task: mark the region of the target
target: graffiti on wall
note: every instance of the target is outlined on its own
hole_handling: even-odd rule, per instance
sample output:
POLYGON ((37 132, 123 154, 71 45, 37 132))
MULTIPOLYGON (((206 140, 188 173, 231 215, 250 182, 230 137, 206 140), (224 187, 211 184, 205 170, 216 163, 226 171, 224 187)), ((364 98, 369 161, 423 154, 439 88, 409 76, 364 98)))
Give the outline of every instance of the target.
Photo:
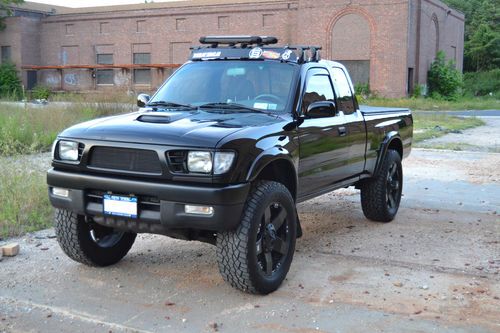
POLYGON ((75 73, 69 73, 64 75, 64 83, 68 85, 78 85, 78 75, 75 73))

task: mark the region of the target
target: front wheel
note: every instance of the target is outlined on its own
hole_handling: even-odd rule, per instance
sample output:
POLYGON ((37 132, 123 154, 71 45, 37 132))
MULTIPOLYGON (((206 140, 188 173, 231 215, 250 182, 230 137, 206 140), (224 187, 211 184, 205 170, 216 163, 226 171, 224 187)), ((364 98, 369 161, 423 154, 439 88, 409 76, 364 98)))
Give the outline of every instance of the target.
POLYGON ((295 248, 297 225, 296 213, 294 201, 288 189, 281 183, 269 181, 260 181, 254 187, 247 200, 242 217, 242 221, 236 230, 222 232, 217 235, 217 259, 220 272, 224 279, 234 287, 250 293, 267 294, 276 290, 281 284, 287 275, 292 261, 295 248))
POLYGON ((389 222, 393 220, 399 208, 402 193, 403 181, 403 174, 401 161, 401 157, 397 151, 390 149, 387 152, 378 175, 374 178, 364 182, 361 187, 361 202, 364 215, 371 220, 381 222, 389 222))
POLYGON ((85 216, 76 214, 70 211, 61 209, 56 209, 55 214, 55 232, 61 248, 70 258, 78 262, 91 266, 108 266, 117 263, 127 254, 134 242, 136 237, 135 233, 124 232, 100 225, 94 222, 86 220, 85 216))

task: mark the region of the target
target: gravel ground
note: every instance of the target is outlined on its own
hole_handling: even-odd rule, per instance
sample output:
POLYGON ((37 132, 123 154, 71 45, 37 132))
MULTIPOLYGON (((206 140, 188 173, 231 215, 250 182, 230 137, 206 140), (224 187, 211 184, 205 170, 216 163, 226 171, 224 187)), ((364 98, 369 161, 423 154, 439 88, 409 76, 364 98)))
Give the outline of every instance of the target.
POLYGON ((426 140, 419 143, 419 146, 424 148, 445 147, 453 145, 463 150, 474 151, 480 151, 500 153, 500 117, 480 117, 487 125, 465 130, 460 133, 451 133, 442 137, 426 140))

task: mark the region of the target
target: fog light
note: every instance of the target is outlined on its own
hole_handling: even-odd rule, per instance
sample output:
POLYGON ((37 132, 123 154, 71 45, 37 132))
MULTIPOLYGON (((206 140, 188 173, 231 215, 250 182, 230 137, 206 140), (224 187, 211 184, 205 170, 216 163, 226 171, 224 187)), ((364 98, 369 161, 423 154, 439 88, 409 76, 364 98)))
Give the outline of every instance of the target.
POLYGON ((214 208, 210 206, 199 206, 189 205, 185 205, 185 212, 186 214, 190 214, 201 215, 210 216, 214 214, 214 208))
POLYGON ((69 197, 69 190, 67 189, 54 187, 52 190, 52 193, 56 196, 65 197, 65 198, 69 197))

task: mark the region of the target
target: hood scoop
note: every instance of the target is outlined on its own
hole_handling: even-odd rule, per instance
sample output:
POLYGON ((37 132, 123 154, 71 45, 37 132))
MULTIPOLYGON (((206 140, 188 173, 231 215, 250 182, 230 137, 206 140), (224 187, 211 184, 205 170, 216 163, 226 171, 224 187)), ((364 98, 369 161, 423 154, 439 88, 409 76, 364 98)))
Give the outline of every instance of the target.
POLYGON ((135 120, 146 123, 150 123, 167 124, 190 116, 194 113, 190 112, 162 112, 155 111, 151 112, 146 112, 138 116, 135 120))

